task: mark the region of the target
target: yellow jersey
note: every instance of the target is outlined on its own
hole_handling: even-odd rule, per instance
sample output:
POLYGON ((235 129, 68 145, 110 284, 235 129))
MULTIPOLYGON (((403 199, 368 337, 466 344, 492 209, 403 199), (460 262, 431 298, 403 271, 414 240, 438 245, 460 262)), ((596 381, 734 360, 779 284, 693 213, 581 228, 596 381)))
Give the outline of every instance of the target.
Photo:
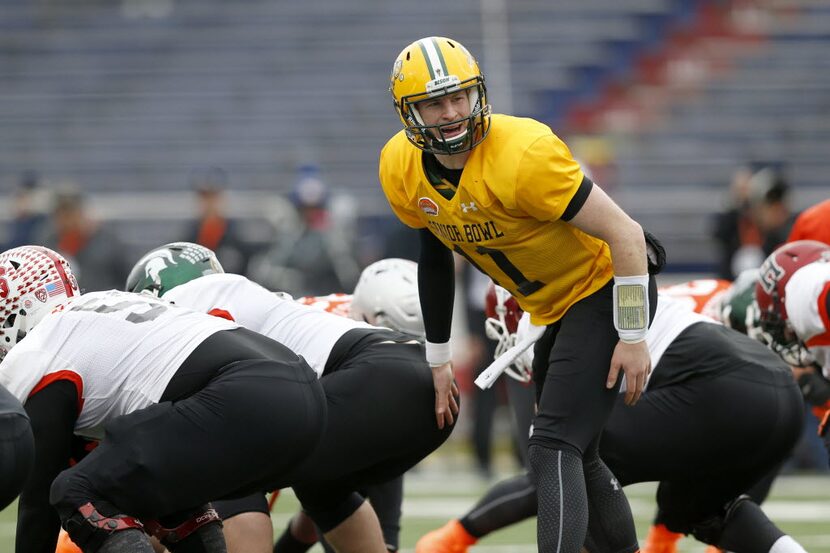
POLYGON ((427 228, 449 249, 462 255, 516 298, 522 309, 530 313, 533 324, 549 324, 560 319, 572 305, 603 287, 613 276, 609 246, 605 242, 560 219, 585 176, 567 147, 547 126, 534 120, 503 115, 492 115, 490 133, 484 141, 473 149, 465 165, 455 194, 449 200, 436 189, 436 178, 425 170, 421 151, 411 144, 402 130, 388 141, 380 154, 379 177, 386 196, 394 212, 403 223, 414 228, 427 228))

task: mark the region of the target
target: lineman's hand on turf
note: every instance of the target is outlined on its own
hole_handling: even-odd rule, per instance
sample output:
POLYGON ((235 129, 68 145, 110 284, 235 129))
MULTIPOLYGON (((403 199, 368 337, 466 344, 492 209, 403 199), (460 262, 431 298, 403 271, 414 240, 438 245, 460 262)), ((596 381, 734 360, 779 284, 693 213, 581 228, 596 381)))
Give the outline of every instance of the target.
POLYGON ((440 366, 432 367, 432 373, 435 392, 435 411, 438 428, 443 429, 445 424, 452 425, 459 410, 457 398, 459 392, 453 376, 452 362, 448 362, 440 366))
POLYGON ((609 389, 615 386, 621 370, 625 373, 626 382, 625 403, 633 406, 639 399, 644 389, 651 366, 650 355, 645 341, 631 344, 619 341, 614 351, 606 385, 609 389))

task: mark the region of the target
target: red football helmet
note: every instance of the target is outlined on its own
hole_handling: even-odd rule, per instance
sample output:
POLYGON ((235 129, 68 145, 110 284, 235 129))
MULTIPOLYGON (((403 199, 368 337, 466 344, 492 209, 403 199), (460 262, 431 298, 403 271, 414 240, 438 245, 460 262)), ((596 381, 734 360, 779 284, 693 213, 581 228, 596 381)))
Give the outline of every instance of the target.
POLYGON ((755 296, 760 312, 760 325, 763 332, 768 335, 769 345, 775 351, 789 364, 797 366, 804 366, 812 363, 812 357, 802 342, 792 329, 786 310, 786 286, 793 274, 805 265, 822 260, 830 260, 830 245, 811 240, 802 240, 785 244, 774 251, 763 263, 759 271, 759 277, 755 289, 755 296))
MULTIPOLYGON (((485 324, 485 331, 488 338, 497 341, 495 356, 497 358, 514 345, 517 340, 517 331, 523 312, 514 297, 505 289, 491 282, 488 287, 486 295, 485 310, 487 317, 485 324)), ((508 376, 525 383, 530 382, 532 378, 532 371, 531 364, 524 356, 520 356, 512 365, 505 370, 508 376)))
POLYGON ((48 314, 70 297, 79 295, 78 284, 67 261, 60 255, 52 250, 39 246, 21 246, 0 253, 0 360, 2 360, 11 348, 26 336, 28 332, 48 314))

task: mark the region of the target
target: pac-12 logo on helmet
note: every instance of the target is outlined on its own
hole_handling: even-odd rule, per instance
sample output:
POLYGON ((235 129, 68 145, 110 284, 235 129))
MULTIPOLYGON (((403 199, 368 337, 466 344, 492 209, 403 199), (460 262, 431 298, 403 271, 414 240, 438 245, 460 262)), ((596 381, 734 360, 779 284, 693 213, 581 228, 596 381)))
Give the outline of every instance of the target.
POLYGON ((146 292, 161 298, 166 292, 175 287, 205 275, 225 272, 213 251, 198 244, 186 242, 178 242, 165 245, 150 251, 139 260, 130 272, 124 289, 131 292, 146 292))

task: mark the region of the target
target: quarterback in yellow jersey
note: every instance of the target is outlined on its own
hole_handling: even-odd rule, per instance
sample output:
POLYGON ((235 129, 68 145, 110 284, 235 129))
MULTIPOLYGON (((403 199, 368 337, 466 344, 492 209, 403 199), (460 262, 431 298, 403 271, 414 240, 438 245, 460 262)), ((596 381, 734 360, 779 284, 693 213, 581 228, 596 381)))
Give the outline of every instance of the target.
MULTIPOLYGON (((624 373, 626 404, 638 401, 651 365, 644 337, 656 305, 656 287, 648 269, 659 270, 658 255, 650 266, 643 229, 587 178, 565 144, 546 126, 534 120, 491 113, 481 72, 471 53, 456 40, 429 36, 407 46, 394 61, 389 88, 404 129, 389 140, 380 156, 379 179, 394 213, 408 226, 422 230, 418 280, 427 341, 426 357, 433 369, 438 426, 452 422, 458 411, 449 344, 454 283, 452 252, 457 252, 513 295, 535 324, 534 378, 537 385, 538 411, 528 455, 539 498, 538 547, 543 552, 577 553, 585 541, 589 500, 609 551, 629 553, 639 550, 630 511, 621 487, 598 456, 598 437, 610 413, 624 373)), ((649 239, 654 254, 660 253, 659 244, 649 239)))
POLYGON ((559 320, 570 305, 602 288, 613 277, 609 245, 560 219, 585 177, 564 143, 545 126, 531 119, 493 115, 486 142, 471 152, 453 196, 449 199, 435 189, 443 184, 440 174, 422 163, 422 152, 412 146, 403 130, 391 139, 383 150, 380 177, 390 203, 400 219, 411 227, 426 227, 448 248, 462 255, 518 298, 522 308, 531 313, 534 324, 546 325, 559 320))

